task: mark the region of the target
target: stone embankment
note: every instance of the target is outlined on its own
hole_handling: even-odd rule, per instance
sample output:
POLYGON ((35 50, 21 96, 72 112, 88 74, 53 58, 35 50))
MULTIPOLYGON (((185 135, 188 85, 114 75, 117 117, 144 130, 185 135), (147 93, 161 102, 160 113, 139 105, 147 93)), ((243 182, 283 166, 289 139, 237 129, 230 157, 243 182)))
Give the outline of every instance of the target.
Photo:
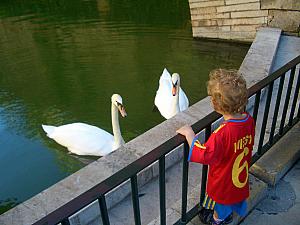
POLYGON ((299 37, 300 21, 300 1, 298 0, 247 0, 189 0, 193 34, 194 37, 203 38, 214 38, 232 40, 236 40, 250 42, 254 40, 258 27, 276 27, 281 29, 286 32, 298 35, 299 37))

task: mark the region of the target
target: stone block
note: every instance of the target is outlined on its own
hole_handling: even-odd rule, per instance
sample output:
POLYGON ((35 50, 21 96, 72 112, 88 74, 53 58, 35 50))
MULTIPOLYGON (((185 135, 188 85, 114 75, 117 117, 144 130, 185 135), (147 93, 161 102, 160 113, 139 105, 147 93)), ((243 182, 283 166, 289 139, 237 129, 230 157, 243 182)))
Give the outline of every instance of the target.
POLYGON ((268 26, 282 28, 284 31, 296 33, 299 32, 300 26, 300 11, 291 11, 273 10, 269 10, 268 26))
POLYGON ((233 40, 238 40, 242 41, 246 39, 252 39, 252 41, 255 37, 256 32, 255 31, 249 32, 236 32, 230 31, 232 32, 219 32, 218 34, 218 38, 222 39, 233 40))
POLYGON ((233 5, 247 3, 260 2, 260 0, 225 0, 225 5, 233 5))
POLYGON ((241 31, 244 32, 248 32, 257 31, 260 26, 261 28, 261 25, 233 25, 235 26, 231 26, 231 31, 236 32, 236 31, 241 32, 241 31))
POLYGON ((213 0, 204 2, 199 2, 191 3, 190 1, 190 6, 191 10, 193 8, 201 8, 213 6, 224 6, 225 4, 224 5, 224 0, 213 0))
POLYGON ((256 37, 251 46, 239 70, 244 76, 247 82, 248 87, 252 86, 255 83, 259 81, 268 75, 269 75, 275 54, 276 54, 277 49, 281 34, 281 30, 273 28, 260 28, 256 34, 256 37))
POLYGON ((195 8, 191 9, 191 15, 204 14, 212 14, 217 12, 217 11, 216 7, 206 7, 204 8, 195 8))
POLYGON ((261 9, 278 9, 295 10, 300 10, 300 1, 298 0, 261 0, 261 9))
POLYGON ((253 11, 249 11, 235 12, 233 12, 229 13, 231 14, 231 18, 240 18, 257 17, 264 17, 268 16, 268 10, 257 10, 253 11))
POLYGON ((257 25, 257 24, 261 25, 265 23, 265 17, 259 17, 255 18, 246 18, 228 19, 217 19, 217 22, 218 26, 231 25, 257 25))
POLYGON ((204 2, 210 1, 208 0, 188 0, 189 3, 204 2))
POLYGON ((206 33, 219 31, 217 32, 229 32, 230 30, 230 26, 212 26, 208 27, 196 27, 194 28, 196 32, 197 32, 201 33, 199 32, 206 33))
POLYGON ((212 32, 208 33, 196 32, 193 30, 193 37, 202 38, 206 38, 217 39, 218 37, 219 32, 212 32))
POLYGON ((195 14, 191 15, 191 19, 192 21, 194 20, 209 19, 224 18, 230 18, 230 13, 215 13, 211 14, 195 14))
POLYGON ((215 26, 217 25, 217 21, 215 20, 194 20, 191 22, 193 27, 206 27, 215 26))
POLYGON ((218 13, 227 12, 243 11, 254 10, 259 10, 260 8, 260 3, 258 2, 254 2, 256 3, 251 3, 241 4, 235 5, 223 6, 216 7, 218 13))
POLYGON ((277 185, 276 184, 300 157, 300 138, 299 140, 300 132, 300 123, 298 123, 284 136, 268 151, 250 168, 250 172, 254 175, 260 179, 273 186, 277 185), (293 145, 290 145, 290 140, 293 140, 293 145))

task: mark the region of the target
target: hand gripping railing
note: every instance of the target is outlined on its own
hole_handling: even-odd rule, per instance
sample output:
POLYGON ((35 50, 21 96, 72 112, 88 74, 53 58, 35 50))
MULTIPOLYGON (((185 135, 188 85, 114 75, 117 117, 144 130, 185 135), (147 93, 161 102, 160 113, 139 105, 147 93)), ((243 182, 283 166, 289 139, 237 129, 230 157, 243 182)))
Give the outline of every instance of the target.
MULTIPOLYGON (((106 203, 105 194, 124 182, 130 179, 131 183, 132 197, 135 224, 140 225, 141 221, 138 192, 137 174, 146 167, 157 161, 159 162, 159 179, 160 213, 160 224, 166 225, 166 199, 165 166, 165 156, 171 151, 179 145, 184 144, 183 159, 182 194, 182 199, 181 216, 175 224, 186 224, 198 213, 199 207, 199 203, 187 212, 188 165, 188 156, 189 148, 184 136, 177 135, 170 139, 147 154, 132 163, 84 193, 44 217, 35 223, 35 225, 57 224, 60 223, 66 225, 70 223, 68 218, 80 210, 94 201, 98 199, 103 225, 110 225, 106 203)), ((259 109, 261 103, 262 89, 267 87, 267 93, 258 143, 258 147, 257 151, 253 157, 252 164, 260 157, 290 129, 300 118, 300 109, 298 98, 300 81, 299 68, 296 81, 294 82, 296 67, 300 62, 300 56, 298 56, 266 78, 254 85, 249 90, 249 98, 255 95, 255 99, 253 111, 253 117, 257 122, 259 109), (273 118, 268 142, 264 144, 264 141, 271 102, 274 83, 279 78, 279 83, 273 115, 273 118), (275 130, 282 98, 282 94, 285 78, 290 69, 287 89, 283 106, 279 131, 275 135, 275 130), (293 86, 295 90, 290 108, 290 112, 287 124, 285 123, 293 86), (295 114, 298 103, 298 111, 296 115, 295 114)), ((205 129, 205 139, 207 140, 211 132, 212 124, 222 116, 214 111, 204 118, 191 126, 196 134, 205 129)), ((203 165, 201 188, 200 202, 204 200, 207 174, 207 165, 203 165)))

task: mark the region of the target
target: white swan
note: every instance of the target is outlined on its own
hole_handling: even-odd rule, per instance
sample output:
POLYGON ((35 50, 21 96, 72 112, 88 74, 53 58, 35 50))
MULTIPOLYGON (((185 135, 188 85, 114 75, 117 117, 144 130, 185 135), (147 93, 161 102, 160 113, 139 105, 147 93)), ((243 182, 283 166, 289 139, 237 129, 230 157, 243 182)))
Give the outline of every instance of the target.
POLYGON ((157 107, 160 112, 162 116, 168 119, 172 117, 178 113, 178 112, 183 111, 188 108, 189 104, 188 98, 184 92, 180 87, 180 77, 178 73, 173 73, 171 78, 171 76, 167 69, 165 68, 160 78, 159 83, 159 87, 156 93, 155 100, 154 102, 156 107, 157 107))
POLYGON ((53 139, 58 143, 68 148, 69 151, 75 154, 80 155, 86 155, 103 156, 115 150, 125 143, 121 135, 118 114, 118 110, 123 117, 127 116, 125 109, 123 105, 121 96, 117 94, 113 94, 111 98, 111 115, 112 119, 113 135, 97 127, 83 123, 75 123, 64 125, 58 127, 45 125, 42 125, 43 130, 47 133, 47 136, 53 139))

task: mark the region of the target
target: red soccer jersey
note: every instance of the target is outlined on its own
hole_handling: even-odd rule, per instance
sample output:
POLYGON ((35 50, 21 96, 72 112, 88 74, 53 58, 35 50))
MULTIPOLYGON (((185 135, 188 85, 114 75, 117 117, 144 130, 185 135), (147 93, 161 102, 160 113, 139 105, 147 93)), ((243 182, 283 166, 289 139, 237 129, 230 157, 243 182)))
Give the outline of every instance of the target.
POLYGON ((191 146, 189 156, 189 161, 205 164, 209 165, 207 188, 207 193, 210 198, 220 204, 232 204, 240 202, 249 197, 249 188, 248 171, 251 159, 255 133, 255 124, 253 118, 248 114, 244 114, 247 116, 243 119, 232 119, 225 121, 212 133, 207 142, 203 145, 195 138, 191 146))

